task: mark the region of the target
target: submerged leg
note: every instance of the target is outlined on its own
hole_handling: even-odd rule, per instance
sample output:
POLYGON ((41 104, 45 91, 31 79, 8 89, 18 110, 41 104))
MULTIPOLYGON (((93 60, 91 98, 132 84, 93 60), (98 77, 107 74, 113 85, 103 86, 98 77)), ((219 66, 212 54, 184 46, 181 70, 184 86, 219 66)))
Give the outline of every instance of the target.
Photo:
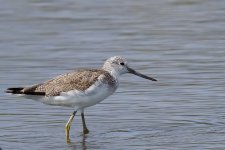
POLYGON ((70 127, 74 117, 77 111, 74 111, 72 115, 70 117, 65 127, 66 140, 69 141, 69 137, 70 127))
POLYGON ((89 132, 89 131, 87 127, 85 121, 84 114, 85 113, 81 112, 82 121, 83 125, 83 134, 88 134, 89 132))

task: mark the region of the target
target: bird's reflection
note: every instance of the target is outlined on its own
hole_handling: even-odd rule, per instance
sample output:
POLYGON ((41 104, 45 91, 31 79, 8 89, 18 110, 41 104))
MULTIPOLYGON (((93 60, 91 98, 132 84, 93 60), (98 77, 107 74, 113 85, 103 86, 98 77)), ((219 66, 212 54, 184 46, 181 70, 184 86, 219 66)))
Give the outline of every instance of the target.
POLYGON ((82 138, 80 142, 78 141, 73 140, 69 139, 67 142, 68 148, 68 150, 74 150, 78 149, 81 150, 79 149, 86 150, 87 149, 86 142, 88 135, 81 135, 82 137, 80 138, 82 138))

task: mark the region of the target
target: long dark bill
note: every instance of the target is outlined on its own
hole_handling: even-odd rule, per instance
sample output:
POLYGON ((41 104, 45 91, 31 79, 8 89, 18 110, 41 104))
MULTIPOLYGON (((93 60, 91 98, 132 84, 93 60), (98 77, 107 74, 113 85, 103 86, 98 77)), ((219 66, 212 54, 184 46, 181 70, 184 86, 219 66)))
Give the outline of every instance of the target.
POLYGON ((131 73, 138 76, 149 80, 156 81, 157 81, 157 80, 153 78, 140 73, 136 71, 131 68, 127 67, 127 69, 129 72, 130 73, 131 73))

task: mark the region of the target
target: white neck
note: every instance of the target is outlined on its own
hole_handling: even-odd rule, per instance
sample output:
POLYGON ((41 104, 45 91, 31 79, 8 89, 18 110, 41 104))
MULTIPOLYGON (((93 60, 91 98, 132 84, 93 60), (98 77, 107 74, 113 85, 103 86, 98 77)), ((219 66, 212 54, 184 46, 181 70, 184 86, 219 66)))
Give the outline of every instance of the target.
POLYGON ((106 65, 103 65, 102 69, 110 73, 110 75, 112 75, 117 81, 120 75, 118 71, 116 70, 114 69, 116 68, 114 68, 109 65, 105 64, 106 65))
POLYGON ((108 71, 114 78, 118 80, 120 75, 115 69, 111 69, 113 70, 108 71))

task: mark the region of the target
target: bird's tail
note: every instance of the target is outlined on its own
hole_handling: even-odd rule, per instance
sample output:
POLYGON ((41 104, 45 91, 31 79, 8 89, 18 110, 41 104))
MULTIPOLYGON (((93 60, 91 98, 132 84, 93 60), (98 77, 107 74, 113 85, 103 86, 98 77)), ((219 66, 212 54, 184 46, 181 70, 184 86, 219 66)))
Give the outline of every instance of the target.
POLYGON ((5 92, 7 93, 16 94, 23 94, 23 91, 21 91, 25 88, 23 87, 16 87, 12 88, 8 88, 5 92))

